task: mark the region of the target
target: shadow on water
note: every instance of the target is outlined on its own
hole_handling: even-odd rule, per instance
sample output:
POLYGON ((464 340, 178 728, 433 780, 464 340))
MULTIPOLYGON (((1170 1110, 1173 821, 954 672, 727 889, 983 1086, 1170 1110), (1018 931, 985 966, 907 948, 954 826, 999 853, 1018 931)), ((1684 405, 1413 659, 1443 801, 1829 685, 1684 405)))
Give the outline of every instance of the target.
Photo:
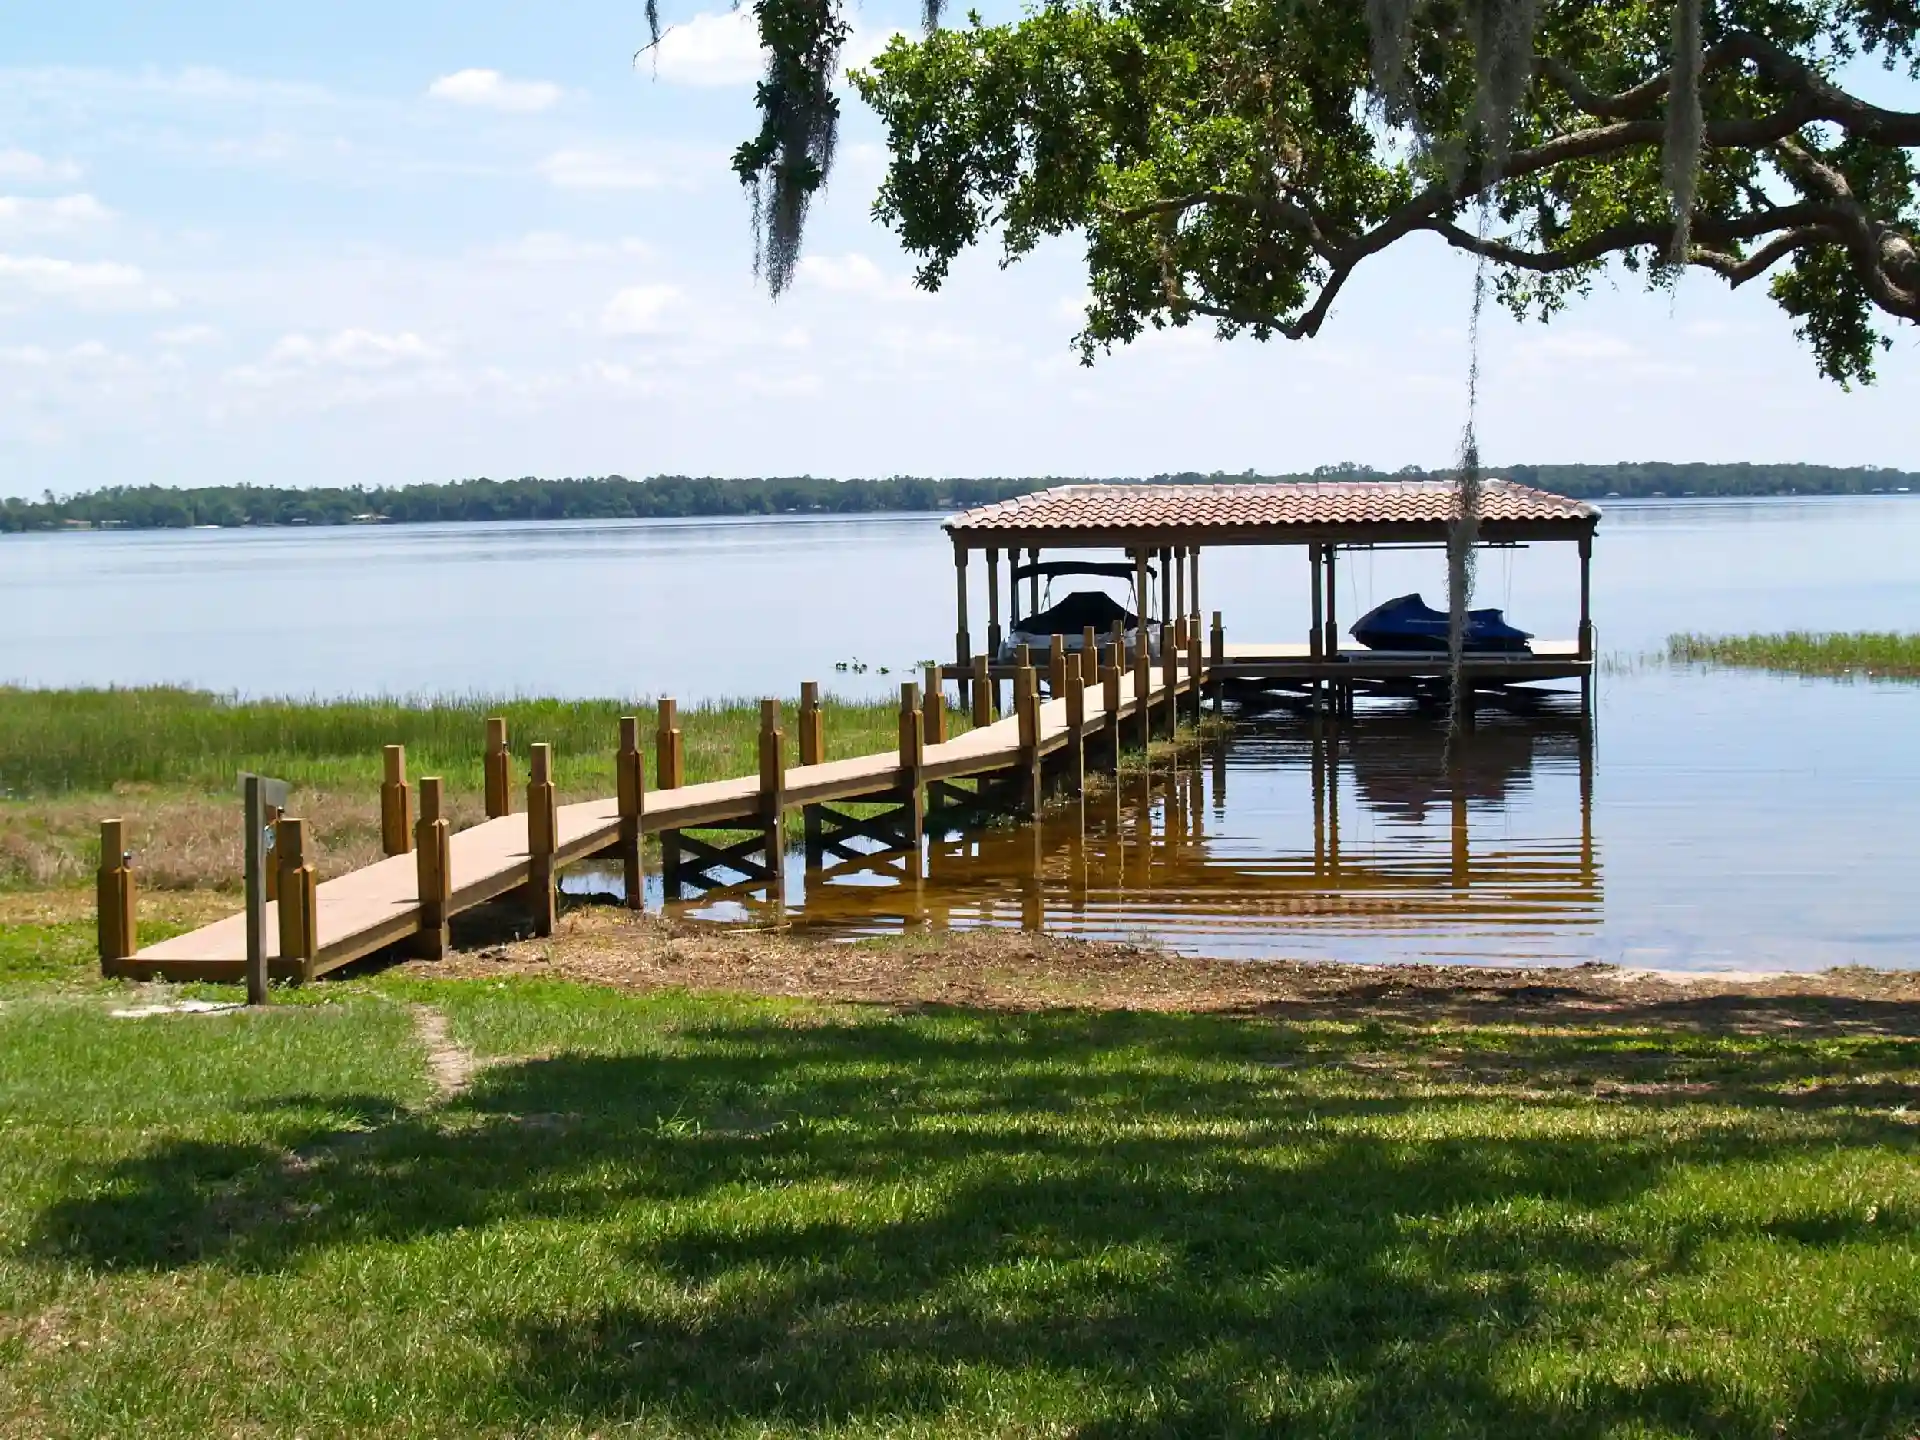
POLYGON ((1311 954, 1335 944, 1344 958, 1585 959, 1558 936, 1590 931, 1602 913, 1601 865, 1593 831, 1593 746, 1579 713, 1543 708, 1483 717, 1479 730, 1448 748, 1444 727, 1417 710, 1366 710, 1348 720, 1243 710, 1232 738, 1156 772, 1121 778, 1083 801, 1055 805, 1038 824, 931 837, 917 875, 899 854, 876 856, 866 865, 807 872, 793 916, 798 925, 831 934, 869 935, 925 928, 1009 926, 1103 939, 1146 937, 1181 948, 1244 956, 1311 954), (1386 954, 1355 953, 1354 941, 1385 946, 1386 954))
MULTIPOLYGON (((1582 1327, 1625 1324, 1615 1286, 1696 1285, 1707 1255, 1741 1244, 1836 1247, 1862 1239, 1857 1219, 1787 1202, 1669 1214, 1652 1230, 1625 1217, 1688 1166, 1726 1169, 1913 1144, 1907 1127, 1835 1101, 1794 1132, 1763 1122, 1785 1086, 1832 1064, 1809 1042, 1745 1067, 1680 1039, 1664 1068, 1707 1067, 1679 1102, 1743 1107, 1710 1126, 1451 1125, 1473 1090, 1398 1085, 1371 1066, 1387 1050, 1414 1070, 1445 1048, 1414 1030, 1311 1033, 1288 1025, 1125 1013, 955 1017, 932 1011, 908 1022, 693 1026, 658 1054, 560 1054, 494 1065, 444 1111, 388 1115, 373 1131, 314 1131, 266 1144, 168 1142, 107 1166, 40 1217, 36 1251, 51 1261, 151 1273, 207 1264, 242 1273, 291 1275, 331 1248, 483 1233, 516 1220, 588 1224, 605 1272, 588 1298, 545 1304, 540 1283, 494 1285, 469 1324, 500 1356, 467 1399, 497 1420, 501 1407, 595 1427, 646 1413, 704 1427, 837 1423, 882 1427, 989 1403, 995 1385, 1054 1387, 1068 1435, 1247 1434, 1284 1421, 1317 1433, 1610 1434, 1702 1426, 1721 1434, 1765 1435, 1782 1412, 1813 1433, 1873 1433, 1920 1410, 1912 1369, 1867 1362, 1920 1343, 1911 1314, 1887 1313, 1859 1353, 1813 1345, 1769 1386, 1716 1384, 1710 1367, 1662 1363, 1598 1376, 1550 1404, 1513 1382, 1507 1346, 1550 1342, 1573 1294, 1582 1327), (1528 1208, 1590 1218, 1567 1224, 1512 1224, 1528 1208), (1342 1072, 1347 1083, 1309 1083, 1301 1067, 1342 1072), (1417 1140, 1395 1118, 1421 1112, 1417 1140)), ((1535 1104, 1590 1112, 1595 1082, 1646 1077, 1650 1062, 1601 1036, 1543 1032, 1515 1056, 1547 1091, 1535 1104)), ((1896 1205, 1870 1238, 1920 1237, 1920 1211, 1896 1205)), ((1887 1038, 1886 1063, 1914 1064, 1915 1040, 1887 1038)))

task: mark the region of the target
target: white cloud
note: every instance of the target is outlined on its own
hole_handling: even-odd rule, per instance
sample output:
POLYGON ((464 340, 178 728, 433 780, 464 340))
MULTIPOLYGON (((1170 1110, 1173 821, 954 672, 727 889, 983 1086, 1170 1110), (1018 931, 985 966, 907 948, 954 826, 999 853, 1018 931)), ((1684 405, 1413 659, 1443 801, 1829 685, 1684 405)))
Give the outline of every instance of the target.
POLYGON ((870 258, 859 252, 838 256, 804 256, 799 267, 799 276, 803 283, 838 293, 863 295, 879 299, 896 300, 919 298, 924 293, 917 290, 909 278, 888 275, 870 258))
POLYGON ((52 257, 0 254, 0 294, 12 287, 43 297, 68 299, 89 307, 115 309, 169 308, 176 303, 173 295, 150 283, 139 267, 115 262, 80 262, 52 257))
POLYGON ((671 328, 671 317, 681 306, 683 295, 679 288, 669 284, 652 284, 626 288, 615 294, 606 307, 602 317, 602 329, 610 335, 658 335, 671 328))
POLYGON ((267 366, 278 368, 330 366, 352 369, 384 369, 400 364, 438 359, 442 352, 411 331, 385 334, 357 328, 344 330, 319 340, 300 333, 289 334, 274 344, 267 357, 267 366))
POLYGON ((753 11, 745 7, 735 11, 699 14, 668 29, 651 55, 660 79, 673 83, 694 86, 726 86, 753 83, 766 69, 753 11))
POLYGON ((470 68, 439 77, 426 90, 429 97, 458 104, 487 108, 509 113, 534 113, 548 109, 560 100, 563 92, 560 87, 549 82, 510 79, 494 69, 470 68))
POLYGON ((219 333, 214 327, 203 324, 190 324, 159 331, 154 337, 161 345, 171 348, 180 348, 208 343, 218 338, 219 333))
POLYGON ((568 150, 554 153, 540 163, 540 172, 556 187, 566 189, 613 190, 653 189, 672 183, 669 173, 656 163, 632 156, 602 151, 568 150))
POLYGON ((83 193, 50 198, 0 196, 0 229, 20 233, 55 233, 68 232, 113 219, 113 213, 92 195, 83 193))
POLYGON ((654 250, 644 241, 631 237, 608 241, 578 239, 558 232, 530 232, 520 238, 497 245, 486 253, 494 258, 531 265, 579 263, 585 261, 617 258, 640 259, 651 258, 654 250))
POLYGON ((18 180, 34 182, 59 182, 76 180, 80 173, 79 167, 69 160, 52 161, 31 152, 16 148, 0 149, 0 179, 18 180))

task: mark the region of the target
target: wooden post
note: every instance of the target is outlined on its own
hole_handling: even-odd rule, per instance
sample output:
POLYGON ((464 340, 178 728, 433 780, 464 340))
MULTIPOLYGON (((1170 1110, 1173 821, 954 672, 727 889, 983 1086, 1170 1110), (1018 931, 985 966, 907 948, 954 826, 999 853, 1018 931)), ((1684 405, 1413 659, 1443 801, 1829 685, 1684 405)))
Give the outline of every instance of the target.
MULTIPOLYGON (((971 653, 967 588, 967 572, 968 558, 966 549, 956 542, 954 553, 956 572, 957 625, 956 638, 956 664, 963 668, 968 666, 971 653)), ((960 683, 962 690, 961 700, 964 704, 966 683, 963 678, 960 683)))
POLYGON ((996 548, 990 548, 986 551, 987 561, 988 627, 987 634, 989 660, 997 659, 1002 643, 1003 635, 1000 617, 999 573, 1000 551, 996 548))
POLYGON ((1097 648, 1098 638, 1095 628, 1089 625, 1083 627, 1081 652, 1079 659, 1081 675, 1084 684, 1091 685, 1098 682, 1099 669, 1097 648))
POLYGON ((1593 639, 1592 635, 1590 575, 1593 536, 1589 533, 1580 536, 1578 543, 1579 563, 1579 605, 1578 658, 1585 662, 1593 660, 1593 639))
POLYGON ((1066 681, 1065 696, 1068 733, 1068 775, 1072 793, 1077 796, 1084 794, 1085 780, 1084 735, 1086 719, 1085 712, 1085 681, 1077 666, 1069 672, 1066 681))
POLYGON ((903 682, 900 687, 900 704, 898 728, 901 797, 906 819, 906 838, 910 846, 918 847, 925 835, 925 737, 920 687, 913 682, 903 682))
POLYGON ((1174 572, 1174 599, 1173 614, 1183 627, 1187 612, 1186 560, 1187 547, 1179 546, 1172 549, 1174 572))
POLYGON ((1110 770, 1117 775, 1121 746, 1120 694, 1124 648, 1119 642, 1113 642, 1104 656, 1100 677, 1103 688, 1103 745, 1110 770))
POLYGON ((780 700, 769 698, 762 701, 759 746, 759 766, 760 784, 759 809, 763 854, 767 872, 767 901, 775 907, 785 907, 784 863, 784 809, 785 759, 780 700))
POLYGON ((1136 660, 1143 660, 1149 655, 1148 622, 1151 597, 1149 588, 1147 550, 1143 547, 1134 550, 1135 570, 1135 592, 1138 624, 1136 648, 1136 660))
POLYGON ((527 898, 529 913, 536 937, 550 936, 556 920, 556 887, 557 809, 553 783, 551 746, 543 742, 530 746, 530 775, 527 791, 527 824, 529 867, 527 898))
POLYGON ((1311 573, 1311 613, 1309 637, 1311 659, 1318 660, 1322 658, 1324 637, 1322 622, 1323 607, 1322 592, 1323 576, 1321 562, 1321 546, 1317 543, 1310 543, 1308 547, 1311 573))
POLYGON ((619 746, 616 759, 616 795, 620 819, 619 849, 627 908, 636 911, 644 910, 643 832, 644 828, 645 766, 640 741, 638 716, 624 716, 619 719, 619 746))
POLYGON ((1212 619, 1210 642, 1210 659, 1213 672, 1213 693, 1215 714, 1221 713, 1224 701, 1224 632, 1222 612, 1214 611, 1212 619))
MULTIPOLYGON (((677 725, 677 706, 674 698, 661 698, 657 707, 655 785, 658 790, 678 789, 684 782, 684 761, 681 731, 677 725)), ((677 829, 660 831, 661 867, 664 899, 671 900, 681 898, 681 848, 677 829)))
POLYGON ((414 830, 417 894, 419 912, 418 929, 411 948, 414 955, 427 959, 443 958, 449 945, 448 923, 451 898, 450 825, 443 812, 443 785, 441 777, 423 777, 420 787, 419 817, 414 830))
POLYGON ((279 954, 283 963, 298 965, 299 978, 304 982, 313 980, 318 956, 316 870, 307 855, 307 828, 304 819, 282 818, 275 823, 275 849, 279 874, 278 917, 279 954))
POLYGON ((1202 711, 1203 666, 1198 617, 1189 617, 1189 631, 1187 648, 1189 695, 1189 709, 1194 721, 1198 721, 1202 711))
POLYGON ((983 654, 973 656, 972 718, 975 728, 983 728, 993 723, 995 703, 994 687, 989 670, 989 657, 983 654))
POLYGON ((264 1006, 270 1002, 270 968, 267 955, 265 834, 266 816, 265 789, 260 775, 248 773, 243 778, 243 882, 245 886, 246 978, 249 1006, 264 1006))
MULTIPOLYGON (((798 764, 803 767, 825 763, 824 714, 821 704, 819 684, 815 680, 802 683, 798 727, 798 764)), ((937 671, 937 667, 929 663, 928 671, 937 671)))
POLYGON ((929 663, 925 668, 922 708, 923 719, 922 730, 924 740, 927 745, 945 744, 947 737, 947 712, 944 687, 939 666, 929 663))
POLYGON ((1152 737, 1152 673, 1151 660, 1142 646, 1136 654, 1134 664, 1134 691, 1140 743, 1143 750, 1149 748, 1152 737))
POLYGON ((1020 558, 1022 552, 1019 547, 1011 547, 1008 552, 1008 617, 1009 631, 1016 630, 1022 613, 1019 578, 1020 558))
POLYGON ((1197 628, 1202 614, 1200 587, 1200 547, 1196 545, 1189 549, 1189 602, 1190 610, 1197 628))
POLYGON ((1160 568, 1160 615, 1163 628, 1163 638, 1166 625, 1174 618, 1173 599, 1172 551, 1171 547, 1162 546, 1159 552, 1160 568))
POLYGON ((1161 664, 1167 734, 1170 740, 1176 738, 1179 718, 1178 695, 1180 651, 1178 637, 1180 629, 1176 628, 1174 641, 1163 645, 1161 664))
POLYGON ((404 746, 389 745, 383 748, 384 775, 381 791, 381 831, 383 854, 393 856, 408 853, 412 847, 410 795, 406 779, 404 746))
POLYGON ((1022 663, 1016 669, 1014 683, 1014 702, 1018 723, 1021 813, 1028 819, 1037 818, 1041 804, 1038 698, 1035 670, 1026 660, 1023 647, 1022 663))
POLYGON ((124 973, 124 963, 137 952, 136 888, 131 853, 127 845, 125 820, 114 818, 101 821, 96 897, 97 940, 102 975, 111 978, 124 973))
POLYGON ((1040 606, 1040 579, 1037 571, 1041 552, 1039 546, 1034 546, 1029 549, 1029 607, 1026 613, 1030 616, 1039 612, 1040 606))
POLYGON ((1066 668, 1064 638, 1062 634, 1055 632, 1050 636, 1049 649, 1049 674, 1048 681, 1050 698, 1057 698, 1064 693, 1066 678, 1066 668))
POLYGON ((1324 547, 1326 574, 1325 637, 1323 649, 1325 658, 1330 660, 1338 658, 1340 647, 1337 613, 1337 545, 1330 543, 1324 547))
POLYGON ((485 812, 489 819, 511 814, 512 782, 511 763, 508 748, 506 720, 501 716, 486 720, 486 743, 483 758, 483 772, 485 812))

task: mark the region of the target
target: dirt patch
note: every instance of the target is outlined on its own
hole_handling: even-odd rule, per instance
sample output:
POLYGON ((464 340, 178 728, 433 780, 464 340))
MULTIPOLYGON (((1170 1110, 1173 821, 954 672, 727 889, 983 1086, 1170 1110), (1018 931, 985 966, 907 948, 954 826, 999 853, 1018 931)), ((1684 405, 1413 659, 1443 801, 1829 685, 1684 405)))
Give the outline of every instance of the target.
POLYGON ((1319 1016, 1483 1023, 1626 1022, 1760 1030, 1807 1027, 1920 1033, 1920 973, 1846 969, 1800 975, 1680 976, 1602 966, 1502 969, 1437 965, 1363 966, 1315 961, 1220 961, 1181 956, 1148 946, 1102 943, 1005 931, 953 931, 848 945, 777 930, 747 931, 678 923, 596 905, 569 910, 549 940, 503 942, 434 962, 410 962, 404 970, 424 976, 539 975, 638 990, 683 989, 909 1006, 1125 1009, 1229 1013, 1300 1012, 1319 1016))
POLYGON ((455 1041, 445 1014, 430 1006, 417 1005, 411 1008, 415 1036, 427 1053, 429 1072, 435 1086, 437 1103, 444 1104, 465 1093, 482 1064, 473 1052, 455 1041))

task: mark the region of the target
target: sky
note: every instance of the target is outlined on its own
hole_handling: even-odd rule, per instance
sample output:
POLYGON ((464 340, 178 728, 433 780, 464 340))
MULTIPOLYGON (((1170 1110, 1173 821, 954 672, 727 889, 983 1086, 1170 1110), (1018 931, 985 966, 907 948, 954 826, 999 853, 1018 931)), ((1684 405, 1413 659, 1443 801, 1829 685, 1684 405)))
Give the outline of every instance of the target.
MULTIPOLYGON (((910 260, 868 213, 885 161, 878 124, 849 92, 839 165, 816 213, 796 286, 776 304, 754 283, 748 209, 727 157, 752 128, 757 55, 745 15, 663 0, 671 31, 655 59, 633 59, 647 36, 641 3, 329 0, 323 4, 0 0, 0 494, 68 493, 108 484, 388 484, 521 474, 1142 475, 1174 470, 1286 472, 1350 460, 1389 468, 1448 463, 1464 417, 1470 262, 1423 238, 1361 268, 1317 340, 1221 343, 1203 326, 1154 336, 1085 369, 1072 348, 1085 285, 1071 237, 1006 270, 992 249, 967 256, 936 296, 912 288, 910 260)), ((1909 325, 1873 389, 1847 394, 1822 379, 1765 291, 1693 276, 1671 297, 1624 278, 1545 327, 1488 313, 1482 387, 1482 451, 1493 462, 1802 461, 1920 468, 1920 348, 1909 325)), ((864 0, 853 55, 871 54, 919 8, 864 0)))

